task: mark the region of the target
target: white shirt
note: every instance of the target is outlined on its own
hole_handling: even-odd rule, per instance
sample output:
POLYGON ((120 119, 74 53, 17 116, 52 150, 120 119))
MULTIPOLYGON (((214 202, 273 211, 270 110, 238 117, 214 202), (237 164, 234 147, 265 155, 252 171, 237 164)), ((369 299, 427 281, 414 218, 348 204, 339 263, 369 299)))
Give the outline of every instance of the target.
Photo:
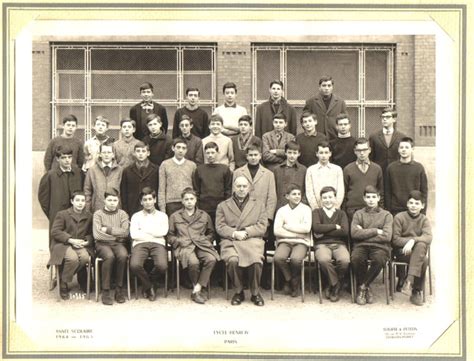
POLYGON ((165 236, 167 235, 169 229, 168 216, 163 212, 156 210, 151 214, 143 210, 134 214, 131 219, 130 230, 130 235, 133 241, 132 246, 133 247, 140 243, 151 242, 160 244, 166 246, 165 236))
POLYGON ((336 208, 340 208, 344 198, 344 191, 343 172, 340 166, 330 163, 324 166, 319 163, 311 166, 307 169, 306 178, 306 196, 312 210, 322 207, 320 196, 321 189, 326 186, 332 186, 336 191, 336 208))
MULTIPOLYGON (((233 127, 238 128, 238 120, 242 115, 247 115, 247 111, 245 107, 238 105, 235 107, 226 107, 225 105, 221 105, 216 108, 213 114, 218 114, 222 117, 224 122, 223 124, 224 128, 228 128, 229 126, 233 127)), ((238 132, 233 132, 233 134, 238 134, 238 132)))
POLYGON ((274 233, 277 239, 277 245, 279 242, 292 243, 302 243, 308 246, 310 245, 310 234, 312 222, 312 213, 310 207, 305 204, 300 202, 296 207, 292 209, 289 204, 282 207, 278 210, 274 222, 274 233), (298 232, 293 232, 283 228, 283 225, 287 225, 294 230, 298 230, 298 232))

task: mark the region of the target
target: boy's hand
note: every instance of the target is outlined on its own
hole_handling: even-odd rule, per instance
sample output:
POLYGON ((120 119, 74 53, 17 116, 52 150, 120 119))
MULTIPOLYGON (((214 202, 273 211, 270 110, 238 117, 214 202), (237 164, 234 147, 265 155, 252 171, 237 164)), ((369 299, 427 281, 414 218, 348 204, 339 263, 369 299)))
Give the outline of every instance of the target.
POLYGON ((272 154, 277 154, 277 150, 275 149, 271 149, 270 152, 272 154))
POLYGON ((101 227, 101 231, 105 233, 107 233, 107 227, 101 227))
POLYGON ((234 237, 235 239, 240 241, 245 240, 248 236, 247 232, 245 231, 235 231, 234 233, 234 237))
POLYGON ((413 246, 414 246, 415 242, 415 240, 414 239, 410 239, 405 245, 402 250, 403 254, 406 255, 407 255, 411 254, 413 246))
POLYGON ((356 228, 362 230, 363 228, 359 225, 357 225, 356 228))
POLYGON ((379 229, 377 229, 377 234, 379 235, 383 235, 383 230, 379 229))
POLYGON ((341 226, 337 224, 336 225, 336 230, 340 230, 341 228, 341 226))

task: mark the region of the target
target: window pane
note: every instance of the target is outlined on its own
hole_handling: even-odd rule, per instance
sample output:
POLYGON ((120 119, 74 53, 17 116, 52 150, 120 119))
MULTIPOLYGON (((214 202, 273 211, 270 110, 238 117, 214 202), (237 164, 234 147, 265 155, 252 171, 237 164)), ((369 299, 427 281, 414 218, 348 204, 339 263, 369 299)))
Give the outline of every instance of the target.
POLYGON ((151 49, 96 49, 91 51, 91 66, 92 70, 140 70, 177 71, 177 50, 151 49))
POLYGON ((57 97, 60 99, 85 99, 85 77, 84 73, 81 74, 58 74, 58 90, 57 97))
POLYGON ((184 71, 195 71, 204 70, 208 71, 212 70, 212 50, 183 50, 184 66, 184 71))
POLYGON ((56 55, 57 59, 56 64, 57 70, 84 70, 84 49, 57 49, 56 55))
MULTIPOLYGON (((167 112, 168 122, 168 129, 172 129, 174 117, 176 112, 177 108, 176 106, 165 106, 167 112)), ((169 132, 168 133, 171 137, 171 135, 169 132)))
POLYGON ((356 138, 360 137, 359 136, 359 124, 358 111, 358 107, 349 107, 345 109, 347 113, 351 122, 351 135, 356 138))
POLYGON ((261 50, 256 52, 257 60, 257 100, 267 100, 269 97, 269 85, 272 80, 276 79, 280 79, 280 53, 278 50, 272 51, 261 50))
POLYGON ((366 86, 365 90, 366 94, 366 100, 388 100, 387 87, 387 66, 388 52, 382 51, 366 51, 366 86))
POLYGON ((91 106, 91 127, 93 130, 96 117, 100 115, 103 116, 109 120, 110 124, 109 130, 114 127, 117 128, 120 126, 120 120, 129 117, 129 112, 130 106, 125 105, 119 106, 103 105, 91 106))
POLYGON ((155 99, 172 99, 176 100, 178 96, 177 91, 177 74, 135 74, 92 74, 92 99, 136 99, 140 98, 139 87, 143 82, 151 82, 154 87, 154 95, 155 99))
POLYGON ((382 126, 380 117, 382 109, 384 109, 384 107, 376 108, 371 108, 366 108, 365 111, 365 121, 366 135, 367 137, 371 135, 373 133, 381 129, 382 126))
POLYGON ((56 135, 62 134, 62 119, 66 116, 70 114, 75 115, 78 120, 78 126, 75 135, 75 137, 84 141, 85 110, 85 107, 81 106, 62 106, 56 105, 56 135))
POLYGON ((334 92, 344 99, 349 100, 358 100, 358 52, 354 51, 309 51, 289 50, 287 53, 287 73, 288 91, 287 98, 297 100, 309 99, 317 92, 319 79, 323 76, 327 75, 332 76, 335 83, 335 87, 334 92))
POLYGON ((185 92, 187 88, 192 87, 197 87, 200 91, 200 99, 205 100, 212 100, 212 76, 208 74, 203 75, 197 74, 184 74, 184 80, 183 97, 187 96, 185 92))

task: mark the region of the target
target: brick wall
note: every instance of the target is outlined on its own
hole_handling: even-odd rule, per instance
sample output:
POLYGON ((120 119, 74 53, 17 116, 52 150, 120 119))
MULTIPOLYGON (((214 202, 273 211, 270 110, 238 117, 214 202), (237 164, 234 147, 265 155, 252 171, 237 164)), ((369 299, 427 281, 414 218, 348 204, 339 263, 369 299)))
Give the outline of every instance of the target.
POLYGON ((402 132, 412 137, 414 133, 413 119, 414 121, 414 76, 413 72, 414 60, 414 36, 407 36, 405 39, 397 43, 395 58, 395 99, 398 116, 397 123, 397 129, 402 132))

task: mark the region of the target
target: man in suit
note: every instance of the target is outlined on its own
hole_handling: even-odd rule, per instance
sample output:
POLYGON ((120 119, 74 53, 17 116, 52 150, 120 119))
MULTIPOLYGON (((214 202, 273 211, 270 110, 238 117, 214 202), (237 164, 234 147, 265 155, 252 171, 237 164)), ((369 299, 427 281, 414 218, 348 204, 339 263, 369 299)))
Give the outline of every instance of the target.
POLYGON ((346 113, 346 105, 344 100, 333 93, 334 82, 331 76, 324 76, 319 81, 319 93, 314 97, 307 100, 303 112, 306 111, 316 114, 317 122, 317 131, 326 135, 328 141, 337 138, 337 132, 335 120, 337 115, 341 113, 346 113))
POLYGON ((162 131, 166 134, 168 127, 168 121, 166 109, 158 103, 153 101, 153 86, 150 82, 146 82, 140 85, 140 94, 143 100, 139 103, 133 106, 130 110, 130 118, 136 121, 136 128, 135 137, 140 140, 143 140, 144 136, 148 135, 149 133, 145 119, 150 114, 157 114, 160 118, 162 122, 162 131))
POLYGON ((221 250, 221 257, 227 264, 229 275, 234 286, 235 293, 231 301, 231 305, 240 305, 245 299, 242 280, 243 268, 247 268, 252 302, 258 306, 264 306, 264 301, 260 293, 260 281, 263 263, 264 243, 263 236, 267 227, 267 217, 264 204, 249 195, 251 184, 245 176, 239 176, 234 180, 233 187, 234 191, 232 197, 220 203, 217 208, 216 215, 216 229, 221 238, 220 246, 221 250))
POLYGON ((397 120, 397 112, 390 108, 386 108, 382 110, 381 117, 382 129, 370 135, 369 140, 371 150, 370 159, 381 167, 384 175, 389 164, 399 159, 398 147, 401 140, 407 136, 395 129, 394 126, 397 120))

